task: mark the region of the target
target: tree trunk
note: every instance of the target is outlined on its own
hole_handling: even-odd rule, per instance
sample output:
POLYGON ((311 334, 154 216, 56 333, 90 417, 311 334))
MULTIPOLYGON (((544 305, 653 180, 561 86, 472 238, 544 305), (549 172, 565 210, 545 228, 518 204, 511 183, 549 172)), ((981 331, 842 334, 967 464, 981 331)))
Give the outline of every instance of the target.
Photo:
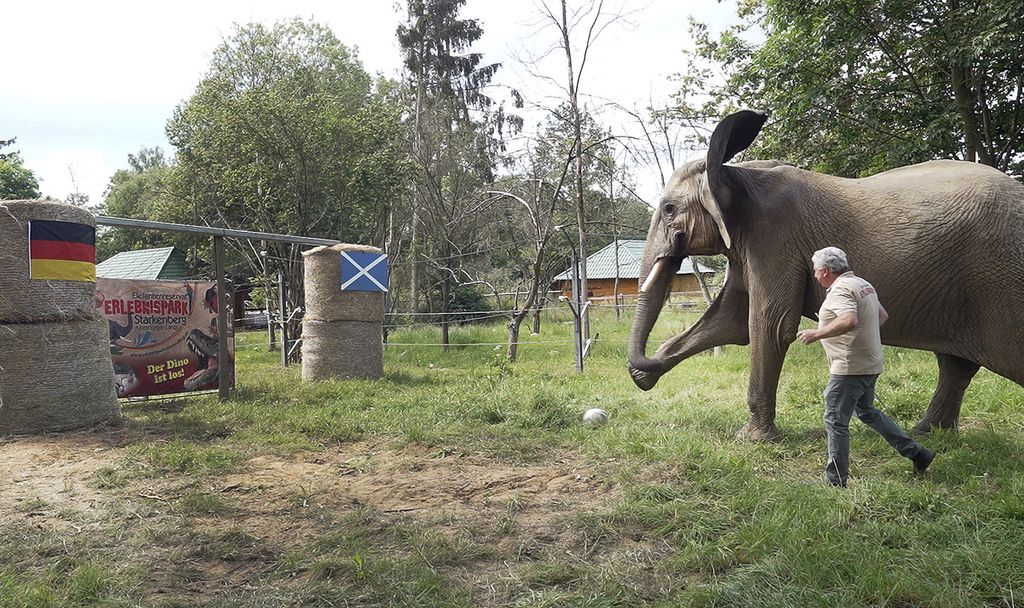
MULTIPOLYGON (((420 299, 419 288, 419 241, 418 237, 419 211, 423 196, 422 189, 422 184, 415 184, 413 190, 411 217, 410 253, 411 264, 410 277, 410 300, 409 311, 413 313, 420 312, 419 303, 420 299)), ((413 155, 413 161, 424 167, 426 161, 421 154, 421 121, 425 89, 422 57, 425 53, 425 40, 421 40, 419 44, 420 69, 416 76, 416 90, 414 123, 412 149, 413 155)))
MULTIPOLYGON (((299 260, 294 259, 295 251, 293 246, 292 251, 292 257, 287 264, 287 282, 288 286, 287 295, 289 310, 295 311, 304 305, 304 274, 303 265, 299 260)), ((287 346, 290 350, 302 336, 302 330, 301 315, 294 315, 288 325, 288 335, 293 343, 287 346)), ((295 348, 289 359, 296 362, 301 360, 301 348, 295 348)))
MULTIPOLYGON (((569 98, 571 109, 571 116, 574 138, 573 154, 575 158, 574 169, 579 246, 579 264, 581 299, 585 302, 588 298, 588 287, 586 263, 587 254, 585 214, 585 200, 583 186, 583 158, 582 121, 579 109, 577 84, 569 35, 570 28, 567 16, 567 0, 561 0, 562 22, 561 26, 564 49, 567 61, 569 98)), ((584 339, 589 339, 590 334, 589 323, 589 312, 585 310, 583 318, 583 331, 584 339)))
POLYGON ((511 362, 515 362, 517 357, 518 346, 521 324, 529 310, 524 308, 514 315, 508 324, 508 338, 507 359, 511 362))
POLYGON ((537 305, 533 309, 533 322, 532 333, 538 336, 541 332, 541 312, 546 303, 546 295, 539 297, 537 305))
POLYGON ((409 312, 416 313, 420 311, 419 303, 420 299, 418 287, 420 282, 419 277, 419 271, 418 256, 419 248, 418 233, 419 219, 418 217, 419 193, 417 192, 413 195, 410 232, 410 258, 411 262, 410 273, 410 293, 409 312))
POLYGON ((615 274, 613 288, 613 302, 615 309, 616 319, 621 321, 621 312, 619 298, 620 269, 619 246, 618 232, 619 232, 617 209, 614 196, 614 164, 612 164, 612 169, 609 181, 609 200, 611 204, 612 212, 614 247, 614 258, 615 274))
POLYGON ((276 324, 273 321, 275 308, 274 303, 275 298, 271 294, 273 293, 273 289, 269 280, 269 276, 264 273, 264 284, 265 304, 268 326, 268 352, 273 352, 277 350, 276 324))
POLYGON ((976 100, 969 86, 968 80, 970 76, 969 68, 953 64, 951 70, 955 101, 963 123, 965 146, 965 160, 972 162, 980 161, 985 164, 992 165, 992 160, 982 145, 976 111, 976 100))
MULTIPOLYGON (((509 361, 515 361, 521 324, 539 298, 542 302, 544 296, 540 296, 541 290, 541 279, 544 256, 544 247, 547 241, 546 237, 538 240, 535 258, 532 269, 530 288, 522 307, 515 312, 509 323, 509 334, 508 357, 509 361)), ((535 328, 539 334, 539 309, 535 314, 535 328)))

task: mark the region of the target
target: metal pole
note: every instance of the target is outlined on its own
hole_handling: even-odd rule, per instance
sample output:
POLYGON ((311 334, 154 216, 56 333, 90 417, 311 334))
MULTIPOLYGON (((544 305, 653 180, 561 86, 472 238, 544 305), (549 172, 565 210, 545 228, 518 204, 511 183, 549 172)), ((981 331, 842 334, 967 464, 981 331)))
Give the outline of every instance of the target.
POLYGON ((338 245, 338 240, 239 230, 207 226, 200 226, 105 216, 96 216, 96 221, 99 225, 161 230, 202 234, 214 236, 231 237, 244 239, 276 241, 309 245, 338 245))
POLYGON ((570 247, 571 253, 570 275, 571 297, 569 304, 574 316, 574 343, 576 358, 576 372, 583 372, 583 359, 585 355, 583 344, 583 328, 581 315, 586 312, 586 308, 581 305, 582 285, 580 281, 581 277, 580 259, 575 246, 562 226, 560 225, 553 228, 560 231, 566 239, 570 247))
POLYGON ((613 298, 617 320, 621 318, 620 295, 620 260, 619 256, 620 252, 619 239, 616 237, 614 241, 614 256, 615 274, 613 288, 613 298))
POLYGON ((261 279, 263 283, 264 293, 264 309, 267 323, 268 339, 268 352, 273 352, 276 348, 276 329, 272 319, 272 309, 271 286, 270 282, 267 276, 267 259, 268 251, 266 242, 263 242, 261 251, 260 251, 262 270, 261 279))
POLYGON ((579 257, 573 248, 571 263, 571 275, 570 279, 572 294, 571 307, 573 311, 574 319, 574 345, 576 365, 576 372, 583 372, 583 350, 582 345, 583 337, 581 319, 580 296, 581 285, 579 281, 580 277, 579 257))
POLYGON ((288 319, 286 307, 287 298, 286 297, 286 284, 283 271, 279 271, 278 276, 279 316, 281 324, 281 332, 282 346, 281 351, 282 365, 287 368, 289 364, 288 355, 288 319))
POLYGON ((229 399, 234 372, 232 359, 229 355, 228 344, 229 331, 230 331, 228 310, 230 301, 227 291, 227 284, 225 278, 225 259, 224 236, 214 236, 213 239, 216 277, 217 281, 218 307, 218 360, 219 400, 224 401, 229 399))

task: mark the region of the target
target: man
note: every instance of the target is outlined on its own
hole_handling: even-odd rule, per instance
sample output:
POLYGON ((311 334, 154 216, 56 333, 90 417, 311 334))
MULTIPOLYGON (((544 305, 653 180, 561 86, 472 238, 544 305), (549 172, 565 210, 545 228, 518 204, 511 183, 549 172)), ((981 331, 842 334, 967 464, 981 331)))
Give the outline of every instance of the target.
POLYGON ((827 480, 832 485, 846 487, 849 472, 849 422, 853 414, 879 434, 900 454, 912 460, 917 473, 925 472, 935 455, 912 439, 893 421, 873 405, 876 380, 884 368, 879 328, 888 320, 888 315, 879 301, 873 286, 850 270, 845 252, 835 247, 827 247, 814 253, 812 259, 815 279, 826 289, 826 297, 818 313, 819 328, 800 331, 796 337, 805 345, 821 340, 829 362, 830 379, 824 392, 825 406, 824 420, 828 439, 828 458, 825 471, 827 480))

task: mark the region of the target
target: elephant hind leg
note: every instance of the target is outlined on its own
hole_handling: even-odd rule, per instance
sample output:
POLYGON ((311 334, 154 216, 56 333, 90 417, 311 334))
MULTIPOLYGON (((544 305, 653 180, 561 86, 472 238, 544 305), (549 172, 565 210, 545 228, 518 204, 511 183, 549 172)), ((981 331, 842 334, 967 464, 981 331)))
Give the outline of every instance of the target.
POLYGON ((980 368, 979 364, 952 355, 936 353, 939 369, 938 384, 927 411, 922 419, 913 429, 913 433, 925 433, 936 427, 946 429, 956 429, 964 394, 972 379, 980 368))

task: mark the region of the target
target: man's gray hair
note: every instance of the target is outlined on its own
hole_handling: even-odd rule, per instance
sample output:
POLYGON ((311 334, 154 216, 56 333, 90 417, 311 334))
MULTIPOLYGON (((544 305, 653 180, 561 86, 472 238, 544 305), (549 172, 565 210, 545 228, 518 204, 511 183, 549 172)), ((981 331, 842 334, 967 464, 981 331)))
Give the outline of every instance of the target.
POLYGON ((812 262, 814 269, 825 269, 829 271, 833 274, 842 274, 850 269, 846 253, 839 248, 830 246, 817 251, 812 256, 812 262))

